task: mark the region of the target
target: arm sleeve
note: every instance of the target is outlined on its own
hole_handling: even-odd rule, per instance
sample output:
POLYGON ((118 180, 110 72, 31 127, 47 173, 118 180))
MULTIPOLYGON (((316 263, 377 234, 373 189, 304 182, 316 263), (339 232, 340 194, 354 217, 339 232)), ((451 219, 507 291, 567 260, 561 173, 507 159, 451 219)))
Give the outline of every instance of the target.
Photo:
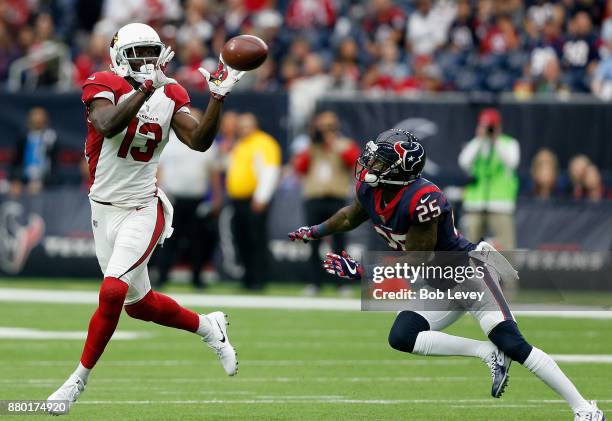
POLYGON ((258 182, 253 197, 256 202, 263 203, 268 203, 271 199, 276 189, 278 181, 280 177, 280 167, 265 166, 258 170, 258 182))
POLYGON ((477 156, 481 146, 481 140, 477 138, 473 138, 467 145, 466 144, 460 153, 458 159, 458 163, 461 168, 467 173, 471 173, 473 164, 477 156))
POLYGON ((265 143, 255 157, 255 171, 257 175, 257 185, 253 197, 258 203, 268 203, 271 199, 276 189, 280 174, 281 155, 279 146, 272 140, 265 143))
POLYGON ((514 170, 518 167, 520 159, 520 150, 518 142, 515 140, 504 142, 495 142, 495 149, 498 155, 504 164, 508 169, 514 170))

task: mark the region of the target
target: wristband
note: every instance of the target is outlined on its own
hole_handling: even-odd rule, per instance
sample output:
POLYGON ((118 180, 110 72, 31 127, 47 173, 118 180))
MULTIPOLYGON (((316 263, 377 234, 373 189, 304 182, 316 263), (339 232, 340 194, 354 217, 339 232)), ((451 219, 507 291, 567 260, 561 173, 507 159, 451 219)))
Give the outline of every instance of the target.
POLYGON ((223 102, 225 101, 226 96, 218 94, 211 92, 211 94, 212 98, 218 101, 223 102))
POLYGON ((152 80, 145 80, 140 86, 138 90, 147 96, 147 99, 154 93, 155 89, 153 86, 153 84, 152 80))
POLYGON ((322 223, 311 227, 311 231, 314 235, 313 239, 314 238, 320 238, 329 235, 330 233, 325 223, 322 223))

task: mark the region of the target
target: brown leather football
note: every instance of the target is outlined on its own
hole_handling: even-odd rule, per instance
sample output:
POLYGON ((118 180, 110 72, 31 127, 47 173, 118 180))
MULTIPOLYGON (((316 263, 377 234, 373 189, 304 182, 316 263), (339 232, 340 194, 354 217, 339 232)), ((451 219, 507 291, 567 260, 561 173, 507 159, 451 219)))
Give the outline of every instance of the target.
POLYGON ((266 59, 268 54, 268 48, 265 42, 261 39, 255 36, 249 35, 240 35, 230 39, 224 46, 221 53, 223 59, 227 65, 237 70, 246 71, 255 69, 261 65, 266 59))

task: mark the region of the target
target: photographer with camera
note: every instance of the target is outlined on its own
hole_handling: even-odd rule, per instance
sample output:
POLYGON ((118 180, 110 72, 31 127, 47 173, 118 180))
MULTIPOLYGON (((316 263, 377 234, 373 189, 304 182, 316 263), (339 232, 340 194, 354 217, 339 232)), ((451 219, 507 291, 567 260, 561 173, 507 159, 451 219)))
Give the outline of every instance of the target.
POLYGON ((494 242, 497 247, 504 250, 513 250, 515 246, 515 237, 514 214, 518 189, 518 178, 516 172, 520 158, 520 150, 518 141, 502 132, 502 121, 500 113, 495 108, 486 108, 480 113, 475 137, 463 148, 458 158, 459 165, 471 178, 471 182, 465 187, 463 206, 465 212, 463 218, 464 231, 470 241, 477 241, 488 234, 494 237, 494 242))
MULTIPOLYGON (((360 154, 360 148, 356 143, 341 134, 337 114, 325 110, 314 117, 310 129, 308 146, 293 157, 293 167, 302 180, 303 186, 304 207, 306 216, 306 224, 312 225, 328 218, 345 205, 353 186, 353 173, 355 162, 360 154)), ((310 284, 306 287, 305 294, 310 295, 315 295, 319 293, 323 279, 331 278, 321 267, 319 263, 319 246, 321 242, 313 242, 308 275, 310 284)), ((345 250, 344 238, 343 234, 337 234, 332 237, 334 250, 345 250)), ((338 282, 335 277, 333 282, 338 282)))

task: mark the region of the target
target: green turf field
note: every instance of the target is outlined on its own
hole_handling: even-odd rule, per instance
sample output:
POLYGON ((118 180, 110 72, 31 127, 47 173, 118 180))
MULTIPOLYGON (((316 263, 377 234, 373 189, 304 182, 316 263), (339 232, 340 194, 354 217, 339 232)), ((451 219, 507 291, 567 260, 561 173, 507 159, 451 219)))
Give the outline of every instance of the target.
MULTIPOLYGON (((323 419, 498 420, 573 420, 565 404, 519 364, 512 367, 509 387, 501 400, 489 398, 490 379, 487 367, 479 361, 465 358, 420 358, 394 351, 386 344, 386 336, 394 315, 387 313, 227 309, 231 319, 230 335, 240 357, 240 373, 234 378, 226 377, 215 357, 194 335, 130 319, 124 313, 118 329, 150 335, 144 339, 112 341, 90 379, 87 389, 66 419, 81 420, 301 419, 319 420, 323 419)), ((82 340, 0 339, 0 399, 43 399, 62 383, 78 362, 82 340)), ((537 318, 522 317, 519 322, 528 340, 552 354, 612 354, 612 320, 537 318)), ((94 307, 89 305, 0 303, 0 327, 17 327, 59 331, 84 331, 94 307)), ((578 363, 559 363, 588 398, 601 400, 600 407, 612 414, 612 364, 578 363)), ((483 335, 473 321, 464 316, 449 332, 479 338, 483 335)), ((0 418, 25 420, 29 417, 4 417, 0 418)))

